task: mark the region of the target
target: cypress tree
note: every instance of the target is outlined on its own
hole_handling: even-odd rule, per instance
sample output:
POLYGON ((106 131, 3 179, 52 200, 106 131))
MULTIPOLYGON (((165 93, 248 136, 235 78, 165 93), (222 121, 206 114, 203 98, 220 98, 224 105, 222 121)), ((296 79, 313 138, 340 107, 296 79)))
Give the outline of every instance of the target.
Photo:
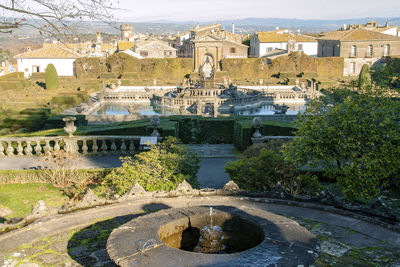
POLYGON ((371 77, 370 68, 368 64, 364 64, 359 75, 359 83, 358 85, 359 89, 364 90, 369 88, 372 86, 372 82, 371 77))
POLYGON ((56 69, 53 64, 48 64, 45 71, 45 77, 46 89, 50 90, 58 88, 59 84, 58 79, 58 75, 56 69))

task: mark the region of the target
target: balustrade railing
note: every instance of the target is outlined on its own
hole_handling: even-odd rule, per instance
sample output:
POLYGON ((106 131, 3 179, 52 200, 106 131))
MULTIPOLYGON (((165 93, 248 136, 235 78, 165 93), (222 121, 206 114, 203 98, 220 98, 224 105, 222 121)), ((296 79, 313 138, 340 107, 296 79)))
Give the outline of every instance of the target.
POLYGON ((59 137, 0 137, 0 156, 18 156, 49 155, 54 151, 62 150, 73 153, 98 155, 110 153, 126 155, 135 153, 139 148, 139 143, 141 136, 83 136, 63 137, 57 136, 59 137))

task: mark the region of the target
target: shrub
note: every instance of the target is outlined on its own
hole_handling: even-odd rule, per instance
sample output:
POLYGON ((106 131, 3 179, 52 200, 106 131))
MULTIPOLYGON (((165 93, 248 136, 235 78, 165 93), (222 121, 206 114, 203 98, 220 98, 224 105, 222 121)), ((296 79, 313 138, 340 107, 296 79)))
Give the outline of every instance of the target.
POLYGON ((308 173, 302 174, 295 165, 291 164, 285 162, 283 156, 280 151, 281 144, 277 143, 272 143, 270 144, 262 144, 250 147, 245 150, 239 160, 232 162, 228 162, 225 167, 226 172, 227 172, 232 180, 238 184, 240 188, 250 191, 265 191, 269 190, 279 182, 286 190, 292 194, 299 194, 312 195, 320 191, 322 187, 319 182, 317 176, 313 176, 308 173))
POLYGON ((102 184, 101 192, 105 194, 122 194, 126 192, 138 182, 147 191, 167 190, 165 191, 174 190, 181 181, 186 180, 196 186, 197 184, 196 177, 199 167, 200 160, 196 154, 181 145, 177 139, 169 136, 165 141, 158 145, 153 147, 150 151, 139 153, 136 158, 126 157, 121 157, 122 166, 113 170, 110 174, 106 176, 102 184))
POLYGON ((49 64, 46 68, 45 74, 46 73, 45 77, 46 89, 51 90, 58 88, 59 84, 58 79, 58 75, 56 70, 53 64, 49 64))
POLYGON ((44 170, 43 174, 46 180, 50 182, 54 187, 59 188, 69 197, 74 198, 78 198, 84 194, 87 189, 89 184, 93 182, 89 174, 82 172, 77 169, 78 160, 77 156, 63 150, 54 151, 49 155, 45 157, 45 161, 48 161, 50 165, 48 169, 44 170))

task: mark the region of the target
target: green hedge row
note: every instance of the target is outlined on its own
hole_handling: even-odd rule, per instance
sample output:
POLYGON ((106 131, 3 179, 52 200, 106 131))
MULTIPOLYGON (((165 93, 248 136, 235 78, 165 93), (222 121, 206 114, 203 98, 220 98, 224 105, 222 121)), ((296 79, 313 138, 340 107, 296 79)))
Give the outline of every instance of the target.
MULTIPOLYGON (((246 149, 247 147, 251 145, 251 136, 255 129, 252 126, 252 120, 251 119, 245 120, 236 121, 233 130, 233 143, 237 149, 242 150, 246 149)), ((260 129, 261 134, 265 136, 294 136, 295 134, 296 128, 289 123, 278 122, 263 120, 260 129)))
MULTIPOLYGON (((62 120, 64 117, 68 117, 70 115, 53 115, 49 117, 45 122, 43 129, 49 129, 62 128, 65 126, 65 122, 62 120)), ((88 121, 86 119, 85 115, 74 115, 74 117, 76 117, 75 125, 78 126, 86 126, 88 125, 88 121)))
POLYGON ((235 119, 230 117, 226 118, 205 118, 198 116, 175 116, 168 118, 172 121, 177 121, 179 124, 178 135, 177 137, 185 143, 209 143, 213 144, 224 143, 232 143, 233 139, 232 132, 233 126, 235 122, 235 119))

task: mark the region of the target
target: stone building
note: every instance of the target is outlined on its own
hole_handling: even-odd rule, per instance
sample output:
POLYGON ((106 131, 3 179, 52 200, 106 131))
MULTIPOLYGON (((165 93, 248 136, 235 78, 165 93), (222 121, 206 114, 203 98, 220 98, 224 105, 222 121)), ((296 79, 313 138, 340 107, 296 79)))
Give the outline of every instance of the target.
POLYGON ((135 52, 144 58, 176 58, 177 54, 177 49, 174 48, 170 46, 166 42, 156 39, 151 39, 144 42, 142 42, 135 48, 135 52))
POLYGON ((312 57, 316 57, 318 49, 318 43, 316 38, 309 36, 301 34, 296 34, 292 33, 288 30, 275 30, 277 31, 263 32, 255 32, 250 41, 250 48, 249 57, 258 58, 263 57, 267 57, 277 55, 281 55, 297 51, 302 52, 312 57))
POLYGON ((56 69, 59 76, 75 76, 75 63, 76 59, 82 56, 69 49, 65 47, 52 45, 53 46, 49 46, 34 50, 28 50, 27 52, 13 56, 17 59, 18 68, 18 72, 24 72, 24 76, 28 77, 32 75, 32 73, 39 72, 45 72, 46 67, 50 64, 53 64, 56 69))
POLYGON ((368 30, 381 33, 390 35, 395 36, 400 36, 399 30, 397 26, 389 26, 389 24, 387 23, 383 26, 379 26, 377 21, 370 21, 365 24, 361 25, 355 25, 351 24, 347 26, 345 25, 341 28, 342 30, 357 29, 359 28, 360 29, 368 30))
POLYGON ((247 58, 248 52, 248 47, 242 43, 244 36, 226 31, 222 28, 221 24, 214 24, 201 27, 197 27, 194 29, 177 36, 175 47, 178 47, 178 56, 181 57, 193 58, 194 65, 193 66, 194 71, 198 71, 200 66, 206 61, 211 61, 216 70, 220 70, 219 62, 221 59, 228 58, 247 58))
POLYGON ((326 33, 317 38, 318 40, 318 57, 344 57, 344 65, 343 76, 354 76, 358 75, 363 65, 368 64, 371 66, 379 65, 382 57, 397 55, 400 55, 400 37, 389 35, 374 31, 358 28, 354 29, 340 30, 326 33))
POLYGON ((121 35, 121 41, 132 42, 134 39, 134 31, 133 33, 134 28, 132 24, 122 24, 120 25, 121 35))
POLYGON ((193 49, 193 55, 194 71, 198 72, 200 66, 204 64, 206 60, 211 60, 213 65, 217 71, 220 70, 220 60, 226 58, 247 58, 248 52, 248 46, 217 36, 210 34, 199 37, 192 41, 193 49))

